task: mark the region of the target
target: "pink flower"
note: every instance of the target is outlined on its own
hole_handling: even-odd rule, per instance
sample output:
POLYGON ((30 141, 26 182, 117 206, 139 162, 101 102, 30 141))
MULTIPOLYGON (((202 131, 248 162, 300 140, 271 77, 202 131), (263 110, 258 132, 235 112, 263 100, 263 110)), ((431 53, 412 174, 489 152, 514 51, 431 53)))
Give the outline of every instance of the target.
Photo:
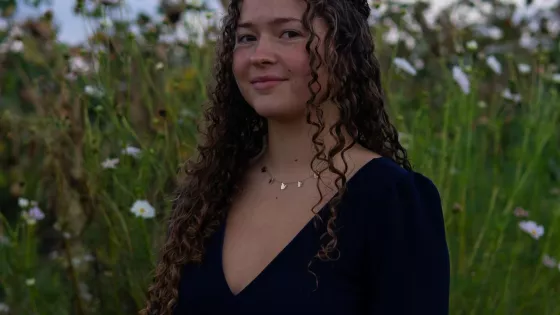
POLYGON ((516 207, 514 210, 514 215, 517 217, 528 217, 529 213, 524 209, 520 207, 516 207))

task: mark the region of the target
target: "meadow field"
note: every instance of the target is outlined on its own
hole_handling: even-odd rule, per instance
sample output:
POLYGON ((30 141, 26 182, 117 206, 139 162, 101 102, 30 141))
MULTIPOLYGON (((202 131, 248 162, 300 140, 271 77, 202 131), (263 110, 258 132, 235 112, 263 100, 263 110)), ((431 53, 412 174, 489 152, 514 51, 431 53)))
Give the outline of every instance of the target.
MULTIPOLYGON (((58 41, 52 12, 47 11, 40 17, 22 21, 12 18, 18 8, 15 0, 0 3, 0 161, 0 314, 23 315, 88 315, 135 314, 144 306, 145 296, 157 258, 157 249, 165 235, 164 219, 170 210, 172 193, 181 164, 193 154, 197 139, 197 126, 206 98, 214 56, 214 45, 218 30, 211 22, 198 40, 176 38, 172 33, 180 26, 188 33, 194 32, 180 17, 186 12, 213 22, 219 17, 200 2, 168 2, 158 18, 141 14, 131 21, 110 18, 112 11, 119 10, 118 1, 75 1, 75 13, 100 24, 84 46, 72 46, 58 41)), ((418 1, 408 5, 378 0, 371 18, 389 110, 416 170, 431 178, 439 189, 443 203, 452 267, 450 306, 452 315, 560 315, 560 5, 541 10, 531 7, 519 8, 496 1, 461 1, 441 12, 435 21, 426 20, 423 13, 429 5, 418 1), (474 22, 465 19, 461 12, 474 12, 481 17, 474 22)))

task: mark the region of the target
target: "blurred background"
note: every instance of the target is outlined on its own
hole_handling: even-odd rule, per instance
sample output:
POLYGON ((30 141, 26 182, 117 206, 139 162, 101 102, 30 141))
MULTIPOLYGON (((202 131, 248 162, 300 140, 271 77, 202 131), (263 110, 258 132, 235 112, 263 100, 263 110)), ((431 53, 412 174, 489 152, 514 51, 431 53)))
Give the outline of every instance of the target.
MULTIPOLYGON (((0 314, 34 315, 136 314, 144 305, 145 294, 156 259, 156 249, 166 233, 161 219, 170 211, 170 197, 180 165, 192 154, 196 141, 196 124, 207 96, 205 88, 213 62, 214 45, 224 1, 166 0, 1 0, 0 13, 0 314)), ((560 1, 486 1, 482 0, 388 1, 372 1, 371 27, 378 49, 390 113, 416 169, 434 180, 442 197, 452 263, 451 314, 560 315, 560 96, 560 1)))

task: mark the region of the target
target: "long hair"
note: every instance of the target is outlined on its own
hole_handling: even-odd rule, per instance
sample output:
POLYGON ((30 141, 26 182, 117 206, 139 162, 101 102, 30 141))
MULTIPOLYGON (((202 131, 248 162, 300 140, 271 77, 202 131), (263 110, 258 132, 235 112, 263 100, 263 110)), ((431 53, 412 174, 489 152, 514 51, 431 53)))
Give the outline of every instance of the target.
MULTIPOLYGON (((307 122, 317 128, 311 141, 317 152, 312 161, 321 160, 328 163, 328 169, 337 175, 335 183, 339 193, 328 202, 329 211, 324 239, 315 258, 323 260, 336 250, 337 238, 334 229, 338 205, 344 193, 347 180, 344 172, 334 166, 332 158, 356 143, 393 160, 406 169, 411 169, 406 152, 399 142, 397 130, 390 122, 385 107, 384 95, 381 84, 379 63, 374 53, 374 43, 368 21, 370 10, 366 0, 306 0, 307 7, 303 15, 303 24, 310 34, 306 47, 313 79, 308 84, 312 96, 307 103, 307 122), (322 110, 315 104, 317 92, 312 87, 318 84, 317 68, 325 66, 329 76, 326 88, 330 98, 340 111, 339 119, 328 131, 336 138, 336 144, 326 152, 325 146, 318 138, 325 128, 322 110), (313 29, 312 21, 318 17, 324 18, 328 29, 324 41, 323 59, 319 51, 319 39, 313 29), (343 134, 344 128, 350 135, 353 142, 348 145, 343 134), (312 122, 312 112, 318 118, 312 122)), ((147 305, 142 314, 171 315, 178 296, 178 288, 182 267, 187 263, 201 263, 204 255, 204 243, 225 220, 226 213, 234 195, 239 191, 240 182, 250 165, 250 161, 262 152, 268 130, 266 122, 243 98, 235 80, 232 68, 237 24, 240 14, 240 0, 231 0, 227 10, 217 47, 217 58, 214 73, 214 83, 211 87, 209 105, 204 113, 205 127, 200 130, 204 140, 197 148, 197 158, 187 163, 183 174, 185 179, 177 188, 168 225, 168 236, 161 249, 161 257, 156 269, 154 282, 149 288, 147 305)))

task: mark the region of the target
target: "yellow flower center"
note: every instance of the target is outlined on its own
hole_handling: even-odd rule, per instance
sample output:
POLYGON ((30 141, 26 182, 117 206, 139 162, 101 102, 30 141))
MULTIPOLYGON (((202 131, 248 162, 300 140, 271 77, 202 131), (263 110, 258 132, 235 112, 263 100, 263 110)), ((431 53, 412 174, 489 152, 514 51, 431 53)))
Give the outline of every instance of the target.
POLYGON ((143 214, 145 213, 145 209, 144 208, 140 208, 139 211, 142 215, 143 214))

